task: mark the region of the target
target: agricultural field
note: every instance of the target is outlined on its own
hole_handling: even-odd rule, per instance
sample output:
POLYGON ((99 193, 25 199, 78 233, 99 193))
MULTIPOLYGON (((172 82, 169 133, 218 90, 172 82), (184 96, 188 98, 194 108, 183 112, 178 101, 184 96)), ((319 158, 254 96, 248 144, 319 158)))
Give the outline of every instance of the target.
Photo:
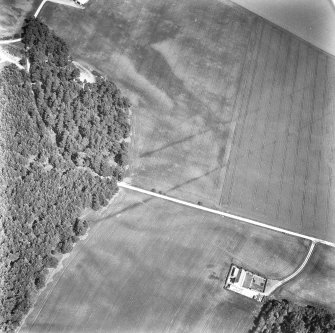
POLYGON ((335 117, 334 113, 335 89, 335 58, 330 57, 300 40, 260 19, 258 40, 251 49, 242 79, 243 84, 238 99, 239 114, 221 198, 221 205, 232 208, 249 216, 257 217, 267 223, 332 241, 335 239, 334 209, 334 181, 335 117))
POLYGON ((261 304, 222 288, 232 261, 247 268, 273 278, 280 278, 289 274, 303 261, 308 245, 296 239, 274 232, 267 231, 249 226, 243 226, 233 221, 123 189, 111 205, 95 221, 86 239, 76 245, 73 251, 63 264, 65 268, 55 275, 53 280, 39 298, 35 308, 28 317, 20 332, 30 333, 69 332, 157 332, 170 331, 247 333, 252 324, 254 314, 258 311, 261 304))
POLYGON ((228 148, 227 142, 232 125, 231 121, 234 115, 234 106, 248 44, 256 40, 255 17, 244 11, 236 10, 234 5, 229 2, 225 5, 214 0, 190 1, 115 1, 90 1, 83 11, 47 3, 41 14, 41 18, 47 22, 55 31, 69 42, 77 59, 110 76, 130 98, 133 104, 133 137, 130 175, 133 183, 148 189, 154 188, 194 202, 200 200, 209 205, 215 205, 222 189, 222 182, 228 148))
POLYGON ((123 2, 91 2, 84 11, 48 3, 41 17, 69 42, 77 59, 111 76, 130 98, 133 104, 133 133, 130 174, 132 184, 148 189, 154 188, 189 201, 201 201, 207 206, 224 208, 274 225, 328 240, 335 240, 334 209, 334 119, 334 114, 335 60, 293 35, 276 27, 246 10, 229 2, 207 1, 149 1, 123 2))
POLYGON ((329 247, 318 245, 311 259, 298 278, 292 281, 276 293, 280 297, 289 299, 299 304, 312 304, 319 305, 321 300, 322 300, 321 304, 335 314, 335 290, 334 286, 335 276, 335 250, 329 247))
MULTIPOLYGON (((228 1, 206 0, 164 0, 104 1, 91 0, 84 11, 47 2, 39 17, 68 42, 75 60, 84 66, 107 74, 132 101, 132 131, 128 180, 134 185, 163 192, 191 202, 201 201, 207 206, 227 209, 270 224, 330 240, 335 239, 334 210, 333 160, 334 144, 334 59, 301 40, 228 1)), ((64 262, 64 267, 42 293, 20 332, 108 332, 112 329, 118 332, 176 331, 247 332, 260 304, 222 289, 222 283, 232 262, 272 279, 279 279, 288 275, 302 262, 308 250, 308 244, 296 239, 128 191, 123 190, 103 213, 91 216, 93 225, 86 239, 79 243, 64 262)), ((293 299, 291 292, 299 291, 306 301, 311 299, 299 276, 278 292, 293 299)), ((321 270, 323 247, 317 247, 313 271, 321 270)), ((315 293, 312 301, 324 305, 325 299, 315 293)))

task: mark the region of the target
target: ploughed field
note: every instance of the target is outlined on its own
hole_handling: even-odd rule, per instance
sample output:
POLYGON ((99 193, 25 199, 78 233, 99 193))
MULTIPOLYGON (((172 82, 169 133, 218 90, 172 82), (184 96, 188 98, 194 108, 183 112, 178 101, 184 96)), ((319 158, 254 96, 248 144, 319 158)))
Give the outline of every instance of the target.
POLYGON ((133 184, 148 189, 155 188, 180 198, 218 208, 220 206, 270 224, 333 241, 335 240, 334 209, 334 112, 334 59, 287 32, 281 30, 244 9, 229 2, 215 1, 147 1, 90 1, 84 11, 48 3, 40 16, 63 37, 68 41, 78 59, 109 75, 125 90, 133 104, 133 133, 130 174, 133 184))
POLYGON ((267 223, 331 241, 335 241, 334 206, 334 180, 335 116, 334 112, 335 90, 335 59, 283 31, 278 29, 259 19, 257 41, 251 45, 242 79, 242 85, 238 99, 239 116, 236 128, 221 197, 221 204, 247 215, 257 217, 267 223))
POLYGON ((39 298, 35 308, 29 316, 20 332, 69 332, 209 332, 246 333, 252 325, 254 315, 262 304, 222 288, 232 261, 253 271, 275 278, 280 278, 289 274, 304 260, 308 247, 307 243, 281 234, 248 226, 242 226, 231 220, 123 189, 106 211, 95 222, 86 239, 76 245, 72 253, 64 262, 65 269, 57 273, 53 280, 39 298))

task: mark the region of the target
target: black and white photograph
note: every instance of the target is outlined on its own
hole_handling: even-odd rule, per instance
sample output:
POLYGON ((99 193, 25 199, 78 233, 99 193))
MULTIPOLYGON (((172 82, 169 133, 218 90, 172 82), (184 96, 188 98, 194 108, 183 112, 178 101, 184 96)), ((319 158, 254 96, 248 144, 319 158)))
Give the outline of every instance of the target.
POLYGON ((0 333, 335 333, 335 0, 0 0, 0 333))

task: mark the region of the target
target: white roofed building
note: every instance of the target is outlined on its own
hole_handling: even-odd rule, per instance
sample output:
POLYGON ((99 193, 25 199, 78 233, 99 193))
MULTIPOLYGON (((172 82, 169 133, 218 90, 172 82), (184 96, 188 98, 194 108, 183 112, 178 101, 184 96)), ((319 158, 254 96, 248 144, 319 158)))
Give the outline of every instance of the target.
POLYGON ((243 295, 247 297, 252 298, 258 301, 262 301, 267 279, 259 275, 246 270, 233 264, 232 264, 227 277, 225 285, 225 288, 233 291, 243 295))
POLYGON ((86 4, 86 2, 87 4, 89 0, 75 0, 73 1, 82 6, 86 4))

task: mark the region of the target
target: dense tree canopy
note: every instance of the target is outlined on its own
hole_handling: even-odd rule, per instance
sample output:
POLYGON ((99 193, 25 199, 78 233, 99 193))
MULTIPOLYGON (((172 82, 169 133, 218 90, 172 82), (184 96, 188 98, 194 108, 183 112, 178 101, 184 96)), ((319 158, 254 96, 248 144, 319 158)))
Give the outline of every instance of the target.
POLYGON ((262 309, 255 321, 253 329, 249 332, 254 333, 328 333, 335 332, 335 315, 330 313, 326 310, 321 308, 310 306, 299 306, 285 300, 269 300, 262 308, 262 309))
POLYGON ((57 253, 65 253, 71 251, 74 242, 87 231, 88 223, 78 217, 85 206, 97 209, 107 204, 108 200, 117 192, 117 180, 121 180, 127 160, 127 144, 126 139, 129 135, 128 100, 123 97, 113 82, 101 77, 94 83, 84 83, 79 80, 79 71, 72 63, 67 45, 44 24, 36 19, 30 19, 25 26, 23 40, 30 65, 29 74, 13 65, 5 68, 0 75, 1 117, 0 125, 1 170, 3 182, 1 188, 1 232, 0 303, 0 325, 6 332, 14 329, 32 304, 33 297, 37 290, 44 286, 47 269, 57 265, 57 253))

